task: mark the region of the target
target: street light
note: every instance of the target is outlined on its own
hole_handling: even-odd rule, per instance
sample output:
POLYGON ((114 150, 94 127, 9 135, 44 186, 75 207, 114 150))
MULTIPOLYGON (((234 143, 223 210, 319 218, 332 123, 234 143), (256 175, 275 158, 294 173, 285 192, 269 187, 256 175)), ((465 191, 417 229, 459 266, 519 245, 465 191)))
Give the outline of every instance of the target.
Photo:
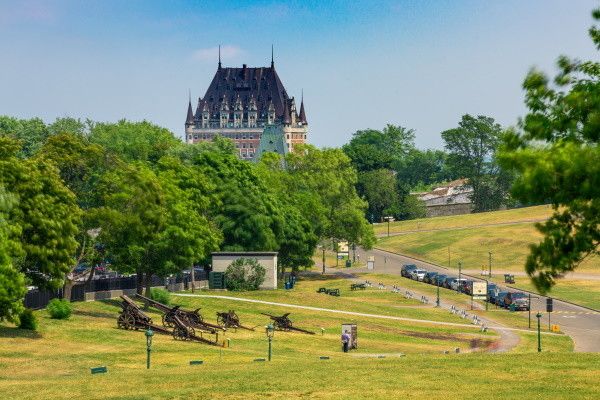
POLYGON ((268 339, 268 361, 271 361, 272 357, 272 341, 274 334, 274 328, 272 324, 270 324, 265 327, 266 334, 268 339))
POLYGON ((147 348, 147 369, 150 369, 150 358, 151 350, 152 340, 154 333, 152 329, 148 328, 145 332, 147 348))
POLYGON ((538 352, 540 352, 542 351, 541 346, 541 329, 540 320, 542 316, 542 314, 538 312, 536 315, 537 319, 538 335, 538 352))
POLYGON ((435 279, 437 290, 436 307, 440 307, 440 283, 437 279, 437 276, 435 279))
POLYGON ((492 274, 492 253, 493 252, 489 251, 489 271, 488 275, 491 280, 492 274))
POLYGON ((387 216, 383 218, 387 221, 387 235, 389 238, 390 234, 390 221, 393 221, 394 219, 394 217, 392 216, 387 216))

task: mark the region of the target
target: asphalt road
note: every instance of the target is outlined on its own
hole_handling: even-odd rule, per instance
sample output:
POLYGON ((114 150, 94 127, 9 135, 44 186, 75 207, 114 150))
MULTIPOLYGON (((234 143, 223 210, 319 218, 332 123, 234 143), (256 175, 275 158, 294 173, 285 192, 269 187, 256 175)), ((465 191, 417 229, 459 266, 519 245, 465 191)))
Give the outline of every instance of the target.
MULTIPOLYGON (((551 324, 558 324, 563 332, 572 337, 575 345, 575 351, 582 352, 600 352, 600 313, 592 311, 586 308, 567 303, 554 299, 554 312, 550 315, 551 324)), ((366 261, 369 256, 375 256, 375 269, 371 272, 400 275, 400 269, 403 264, 414 264, 427 270, 448 273, 448 269, 421 261, 406 256, 375 249, 368 252, 360 249, 356 251, 360 256, 361 260, 366 261)), ((540 296, 536 299, 532 299, 532 316, 537 311, 542 311, 542 327, 548 330, 548 315, 545 311, 546 305, 546 297, 540 296)), ((451 275, 458 276, 458 271, 451 269, 451 275)), ((507 288, 507 292, 516 290, 507 288)))

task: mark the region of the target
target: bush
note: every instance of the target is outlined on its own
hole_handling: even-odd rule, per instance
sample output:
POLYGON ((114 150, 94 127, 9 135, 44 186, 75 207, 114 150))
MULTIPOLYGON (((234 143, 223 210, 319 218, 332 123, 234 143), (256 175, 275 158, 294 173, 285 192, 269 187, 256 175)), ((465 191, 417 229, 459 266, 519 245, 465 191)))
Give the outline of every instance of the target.
POLYGON ((266 273, 265 269, 256 259, 246 258, 239 258, 231 263, 227 268, 225 272, 225 283, 228 290, 236 291, 253 290, 257 290, 264 281, 266 273))
POLYGON ((68 300, 64 299, 59 299, 55 298, 50 301, 47 306, 47 310, 50 315, 51 319, 68 319, 72 312, 72 305, 68 300))
POLYGON ((33 330, 33 331, 37 330, 38 324, 37 319, 35 315, 31 309, 26 309, 20 314, 19 319, 19 323, 18 327, 22 329, 24 329, 33 330))
POLYGON ((168 305, 170 304, 170 294, 167 290, 158 288, 151 288, 150 291, 150 297, 151 299, 163 304, 168 305))

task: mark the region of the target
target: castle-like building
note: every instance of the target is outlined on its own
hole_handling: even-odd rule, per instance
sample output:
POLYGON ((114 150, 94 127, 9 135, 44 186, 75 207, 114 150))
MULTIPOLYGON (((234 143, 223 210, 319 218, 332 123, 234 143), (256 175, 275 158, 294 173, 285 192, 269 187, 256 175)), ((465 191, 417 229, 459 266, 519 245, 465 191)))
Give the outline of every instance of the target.
POLYGON ((211 140, 217 135, 233 140, 242 159, 252 160, 258 157, 257 153, 261 137, 266 127, 276 126, 283 136, 287 152, 292 151, 294 144, 305 143, 307 137, 308 125, 303 100, 298 111, 294 97, 289 96, 278 75, 272 58, 270 67, 249 67, 245 64, 240 68, 222 67, 220 53, 218 67, 213 79, 204 96, 199 99, 194 113, 190 97, 185 124, 186 143, 195 143, 211 140))

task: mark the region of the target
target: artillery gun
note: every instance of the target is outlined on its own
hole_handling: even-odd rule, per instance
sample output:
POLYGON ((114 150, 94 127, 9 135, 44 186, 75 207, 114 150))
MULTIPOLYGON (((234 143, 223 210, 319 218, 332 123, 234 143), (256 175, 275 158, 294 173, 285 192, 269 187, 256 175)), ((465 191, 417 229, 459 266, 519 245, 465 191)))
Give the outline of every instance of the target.
POLYGON ((273 322, 275 329, 283 331, 296 331, 308 334, 316 334, 310 331, 295 327, 294 327, 292 322, 289 318, 290 313, 287 313, 281 316, 275 316, 270 314, 264 313, 260 313, 269 317, 273 322))
POLYGON ((217 312, 217 321, 218 325, 225 329, 233 328, 238 330, 238 328, 247 330, 254 331, 254 328, 246 327, 240 324, 239 318, 233 309, 226 312, 217 312))
POLYGON ((172 332, 162 327, 153 324, 152 319, 139 308, 137 304, 126 295, 121 296, 122 301, 121 306, 122 310, 117 320, 117 324, 119 328, 128 330, 151 329, 156 332, 166 334, 171 334, 172 332))
POLYGON ((176 316, 182 324, 194 328, 214 334, 219 330, 223 329, 221 326, 208 323, 203 320, 203 318, 198 309, 192 311, 181 309, 180 306, 170 307, 159 302, 136 293, 136 296, 159 310, 163 313, 162 322, 165 327, 173 328, 178 324, 174 321, 176 316))

